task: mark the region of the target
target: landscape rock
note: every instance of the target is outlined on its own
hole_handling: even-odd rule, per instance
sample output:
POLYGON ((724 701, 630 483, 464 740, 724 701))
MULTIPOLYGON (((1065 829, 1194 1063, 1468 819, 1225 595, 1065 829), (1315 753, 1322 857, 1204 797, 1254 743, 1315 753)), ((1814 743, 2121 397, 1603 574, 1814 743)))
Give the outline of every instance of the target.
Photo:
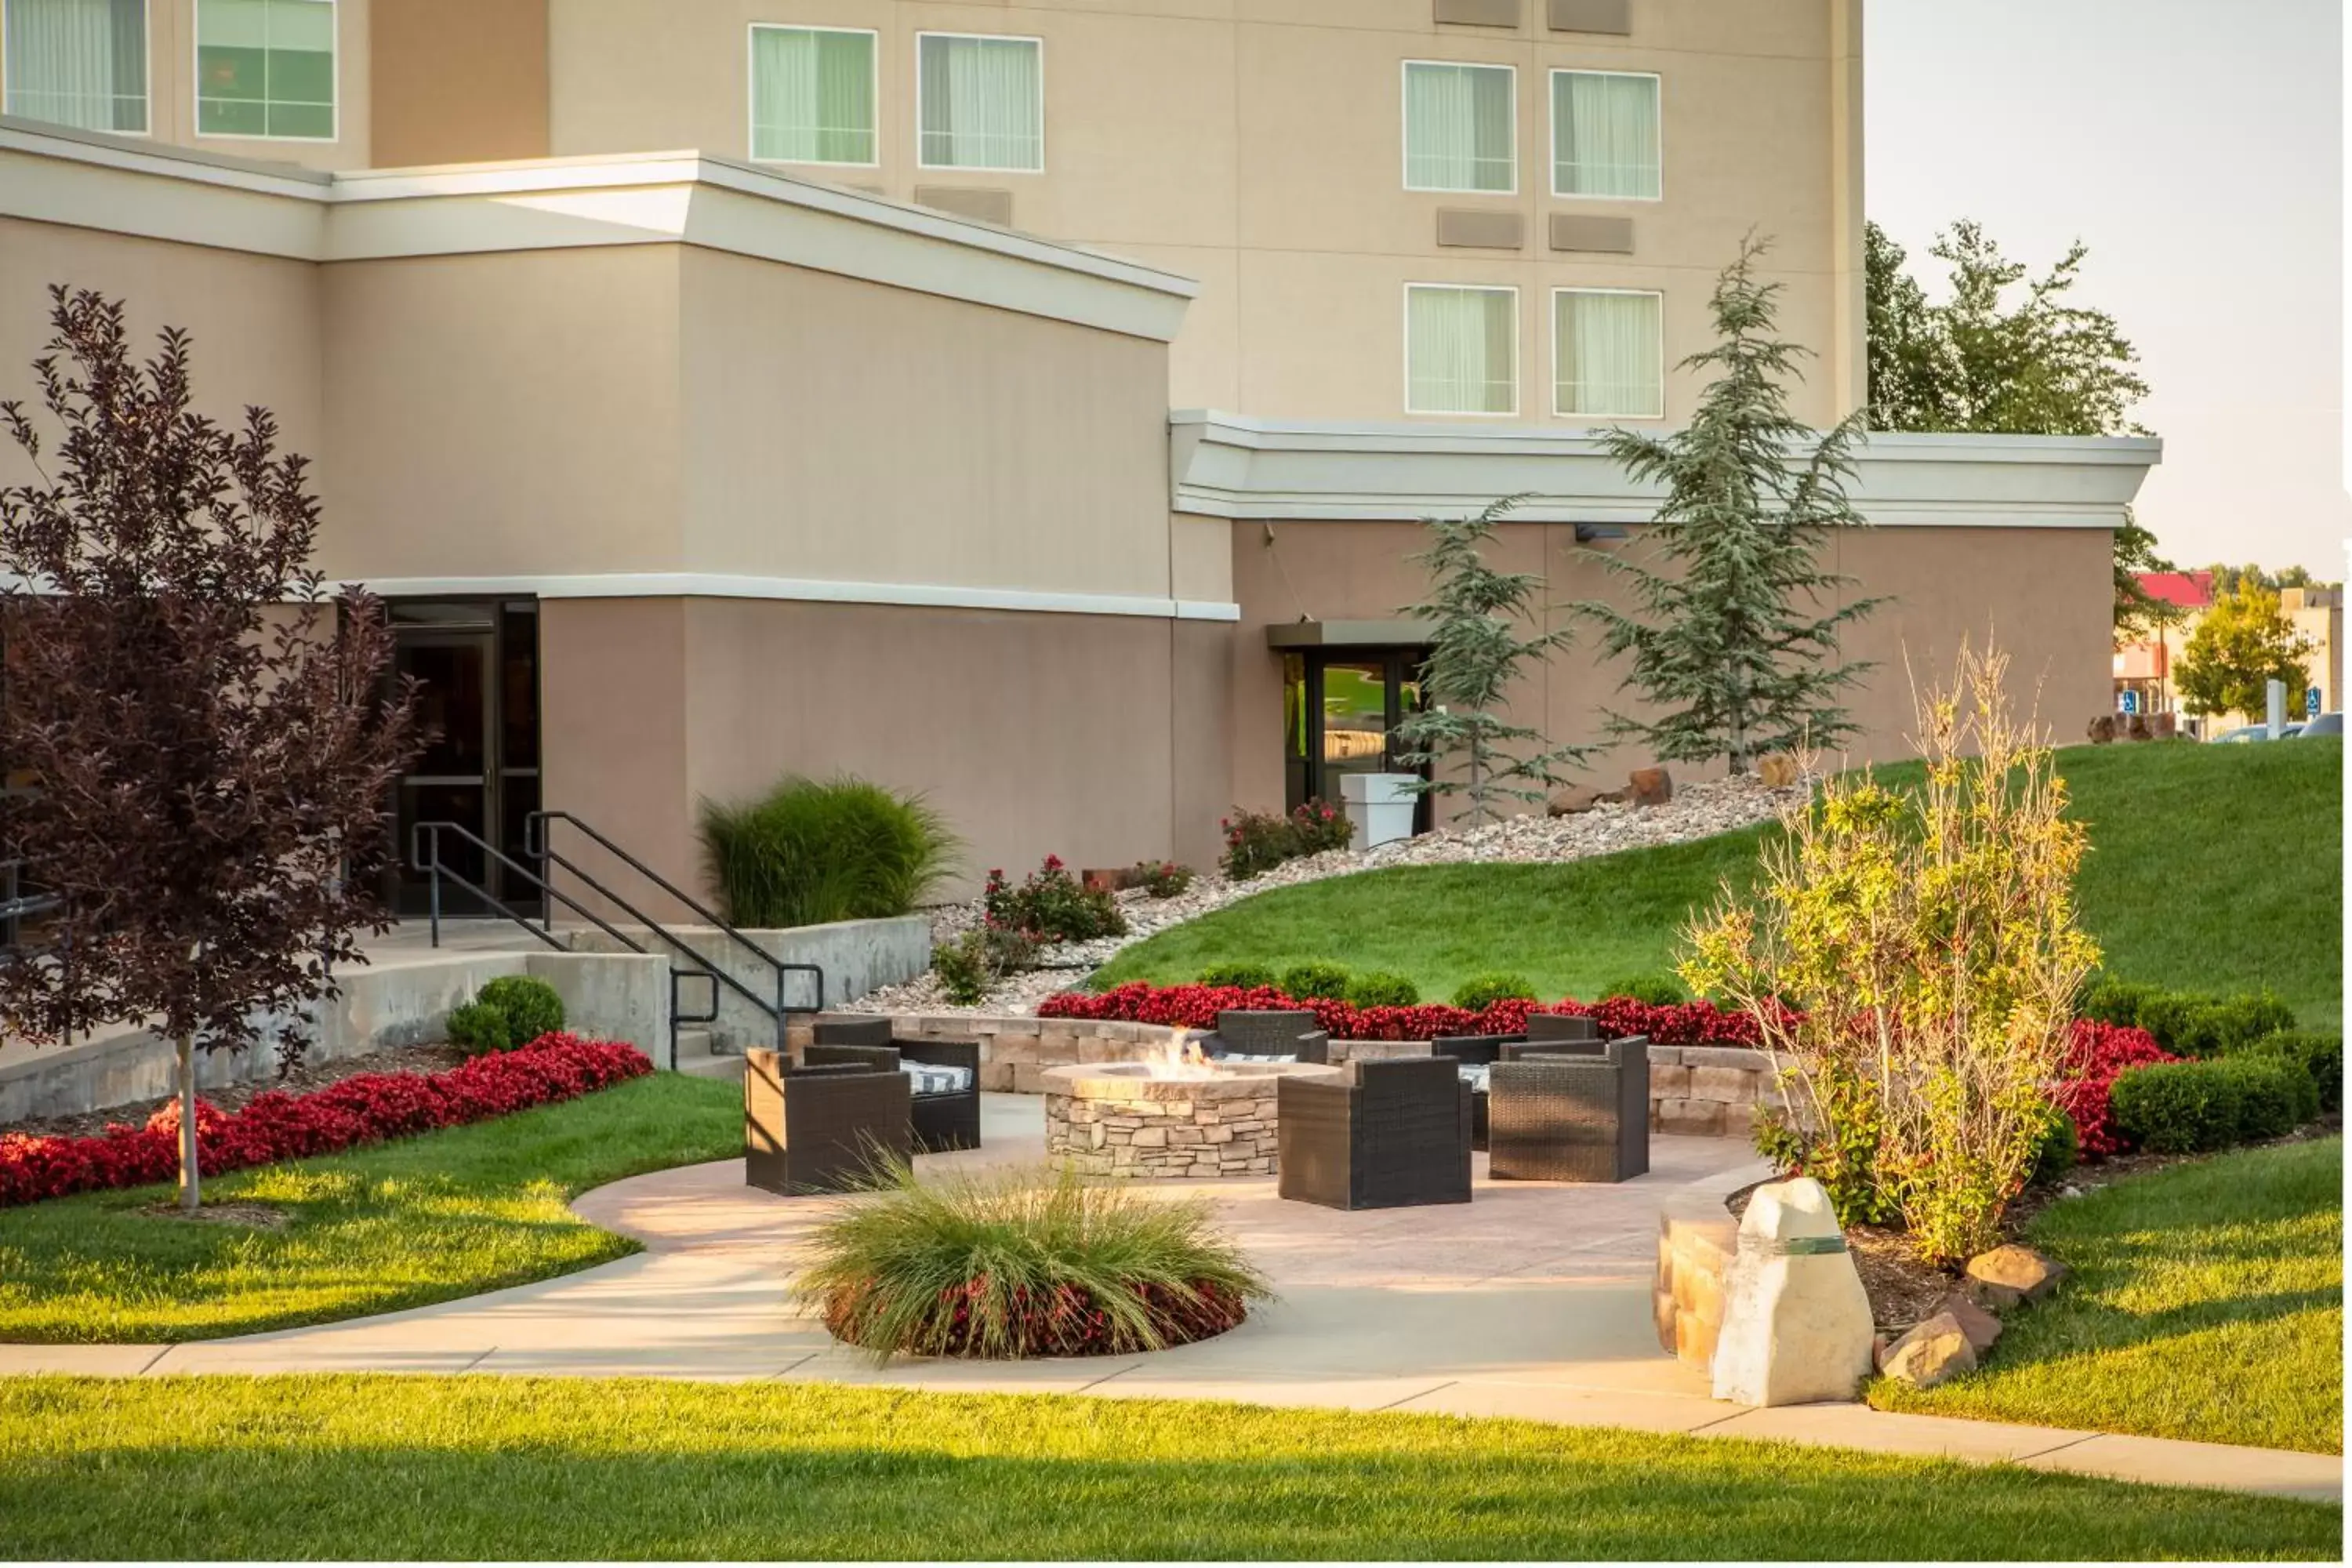
POLYGON ((1920 1388, 1931 1388, 1978 1365, 1975 1348, 1958 1320, 1950 1312, 1939 1312, 1908 1331, 1889 1348, 1881 1363, 1881 1371, 1890 1378, 1920 1388))
POLYGON ((2027 1247, 2011 1243, 1969 1259, 1965 1272, 1980 1301, 1996 1308, 2038 1300, 2050 1293, 2066 1272, 2063 1267, 2027 1247))
POLYGON ((1551 796, 1547 805, 1547 815, 1551 817, 1577 815, 1593 810, 1601 803, 1601 792, 1593 786, 1577 785, 1562 790, 1551 796))
POLYGON ((1674 784, 1669 772, 1662 765, 1633 770, 1630 776, 1629 786, 1631 801, 1637 806, 1646 808, 1662 806, 1671 802, 1674 795, 1674 784))
POLYGON ((1800 782, 1801 770, 1798 759, 1786 753, 1771 753, 1759 758, 1757 764, 1758 778, 1766 787, 1777 789, 1792 787, 1800 782))
POLYGON ((1717 1399, 1760 1406, 1853 1399, 1873 1363, 1875 1331, 1870 1304, 1852 1254, 1846 1248, 1825 1190, 1812 1178, 1801 1177, 1756 1187, 1741 1217, 1713 1368, 1713 1393, 1717 1399))
POLYGON ((2003 1330, 2000 1320, 1959 1289, 1947 1294, 1937 1305, 1934 1313, 1950 1316, 1958 1323, 1978 1356, 1981 1357, 1997 1341, 2003 1330))
POLYGON ((2093 744, 2111 744, 2117 739, 2117 723, 2113 714, 2101 714, 2094 719, 2087 727, 2087 737, 2093 744))

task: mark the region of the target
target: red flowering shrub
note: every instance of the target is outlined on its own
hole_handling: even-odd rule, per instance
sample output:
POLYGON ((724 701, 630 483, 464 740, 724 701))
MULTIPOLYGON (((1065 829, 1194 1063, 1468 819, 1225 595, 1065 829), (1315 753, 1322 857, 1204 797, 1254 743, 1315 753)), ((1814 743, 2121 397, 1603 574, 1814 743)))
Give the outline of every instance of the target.
MULTIPOLYGON (((256 1096, 241 1111, 225 1112, 199 1099, 196 1114, 200 1171, 214 1174, 499 1117, 532 1106, 566 1100, 652 1071, 647 1057, 633 1046, 551 1032, 514 1051, 478 1057, 443 1073, 358 1074, 301 1095, 271 1089, 256 1096)), ((78 1138, 0 1134, 0 1208, 87 1191, 163 1183, 176 1177, 180 1109, 173 1100, 139 1127, 113 1123, 100 1135, 78 1138)))
POLYGON ((1337 1039, 1418 1040, 1443 1035, 1522 1033, 1530 1012, 1593 1016, 1612 1036, 1646 1035, 1658 1045, 1757 1046, 1759 1037, 1754 1019, 1702 1001, 1663 1006, 1621 997, 1592 1004, 1567 1000, 1547 1005, 1518 999, 1502 999, 1477 1012, 1441 1004, 1360 1007, 1340 999, 1317 998, 1297 1003, 1276 987, 1240 987, 1190 984, 1159 987, 1135 981, 1098 994, 1066 991, 1046 999, 1039 1007, 1039 1016, 1134 1022, 1211 1029, 1220 1010, 1302 1008, 1315 1013, 1319 1026, 1337 1039))
POLYGON ((2065 1075, 2056 1087, 2053 1100, 2074 1121, 2079 1152, 2085 1157, 2103 1157, 2126 1152, 2129 1145, 2114 1126, 2111 1117, 2111 1096, 2116 1079, 2128 1068, 2148 1064, 2171 1062, 2180 1059, 2161 1048, 2147 1030, 2079 1018, 2073 1024, 2063 1065, 2065 1075))

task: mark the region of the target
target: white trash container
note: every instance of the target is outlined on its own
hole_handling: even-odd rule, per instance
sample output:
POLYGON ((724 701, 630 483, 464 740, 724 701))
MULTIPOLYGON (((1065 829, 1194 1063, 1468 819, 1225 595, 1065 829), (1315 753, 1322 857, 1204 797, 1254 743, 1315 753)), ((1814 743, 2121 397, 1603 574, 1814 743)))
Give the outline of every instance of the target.
POLYGON ((1348 773, 1341 778, 1341 795, 1351 827, 1350 847, 1360 850, 1412 837, 1417 799, 1410 787, 1420 782, 1418 775, 1408 773, 1348 773))

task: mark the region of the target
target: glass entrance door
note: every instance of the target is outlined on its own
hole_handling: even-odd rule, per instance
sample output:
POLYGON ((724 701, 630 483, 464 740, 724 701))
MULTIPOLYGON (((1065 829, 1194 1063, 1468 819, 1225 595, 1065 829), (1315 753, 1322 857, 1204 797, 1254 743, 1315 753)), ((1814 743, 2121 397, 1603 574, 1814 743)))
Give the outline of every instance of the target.
MULTIPOLYGON (((1422 710, 1421 668, 1425 653, 1418 648, 1311 650, 1285 656, 1286 806, 1292 810, 1311 798, 1339 803, 1348 774, 1427 771, 1401 767, 1389 734, 1407 716, 1422 710)), ((1426 831, 1431 820, 1430 802, 1424 795, 1415 809, 1415 832, 1426 831)))
MULTIPOLYGON (((449 821, 521 860, 523 818, 540 804, 536 603, 531 601, 394 602, 390 607, 395 637, 394 673, 418 681, 417 727, 423 748, 394 788, 400 870, 392 899, 399 913, 419 913, 427 907, 428 880, 408 864, 412 828, 417 821, 449 821)), ((446 865, 514 909, 537 912, 537 892, 463 838, 444 835, 440 848, 446 865)), ((444 914, 487 913, 471 895, 445 882, 444 914)))

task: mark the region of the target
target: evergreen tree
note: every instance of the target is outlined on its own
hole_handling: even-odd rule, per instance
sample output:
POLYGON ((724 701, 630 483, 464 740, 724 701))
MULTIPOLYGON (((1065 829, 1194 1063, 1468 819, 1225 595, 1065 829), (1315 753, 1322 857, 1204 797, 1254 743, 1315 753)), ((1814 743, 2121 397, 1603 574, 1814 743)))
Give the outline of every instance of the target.
POLYGON ((1415 784, 1417 793, 1465 795, 1465 822, 1475 826, 1499 817, 1498 801, 1541 802, 1562 763, 1579 765, 1597 746, 1527 747, 1546 740, 1536 729, 1509 723, 1496 713, 1527 661, 1544 658, 1569 637, 1565 628, 1522 636, 1517 624, 1538 622, 1532 601, 1543 580, 1535 574, 1499 573, 1486 563, 1481 549, 1494 539, 1495 527, 1522 499, 1510 496, 1467 520, 1428 520, 1432 546, 1409 559, 1431 568, 1431 598, 1400 612, 1434 624, 1422 680, 1424 710, 1406 719, 1391 733, 1402 764, 1420 768, 1458 754, 1464 763, 1464 779, 1433 778, 1415 784))
POLYGON ((1719 342, 1683 362, 1684 368, 1715 373, 1688 426, 1661 437, 1613 428, 1603 435, 1605 447, 1636 482, 1660 484, 1665 495, 1648 531, 1649 563, 1596 552, 1612 572, 1631 578, 1638 605, 1633 613, 1596 601, 1574 605, 1576 616, 1600 623, 1605 653, 1633 657, 1622 688, 1635 689, 1662 714, 1649 721, 1607 711, 1608 732, 1642 741, 1662 760, 1701 762, 1724 757, 1734 773, 1748 773, 1763 753, 1832 744, 1857 728, 1833 697, 1870 667, 1834 663, 1839 629, 1882 601, 1834 602, 1852 579, 1821 569, 1817 552, 1832 529, 1863 525, 1843 490, 1864 426, 1861 412, 1818 437, 1790 413, 1785 384, 1808 350, 1774 336, 1779 286, 1756 277, 1766 242, 1751 236, 1718 280, 1710 302, 1719 342))

